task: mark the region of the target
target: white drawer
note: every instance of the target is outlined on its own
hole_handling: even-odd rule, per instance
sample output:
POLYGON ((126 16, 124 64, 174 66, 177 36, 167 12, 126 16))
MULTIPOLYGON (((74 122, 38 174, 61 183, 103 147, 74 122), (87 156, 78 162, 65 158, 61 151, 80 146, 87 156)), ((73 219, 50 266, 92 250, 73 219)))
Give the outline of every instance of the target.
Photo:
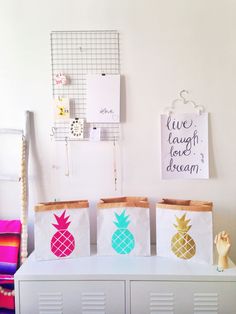
POLYGON ((125 283, 122 281, 50 281, 41 280, 43 281, 20 281, 20 314, 82 314, 103 314, 107 313, 112 314, 125 314, 125 283))
POLYGON ((178 281, 131 281, 131 314, 212 314, 235 314, 236 300, 235 296, 236 288, 236 282, 196 282, 192 281, 186 282, 178 281))

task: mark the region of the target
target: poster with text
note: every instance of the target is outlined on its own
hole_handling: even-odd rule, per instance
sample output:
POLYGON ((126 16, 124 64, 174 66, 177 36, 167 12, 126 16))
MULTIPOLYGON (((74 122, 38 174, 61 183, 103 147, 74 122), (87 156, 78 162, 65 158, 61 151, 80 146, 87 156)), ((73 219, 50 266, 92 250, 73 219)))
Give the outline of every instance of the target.
POLYGON ((86 78, 87 92, 86 96, 87 102, 87 107, 86 114, 87 122, 92 123, 120 123, 120 75, 113 75, 89 74, 86 78))
POLYGON ((208 113, 203 113, 199 114, 195 113, 184 113, 182 114, 161 115, 161 167, 162 179, 205 179, 209 178, 208 146, 208 113))

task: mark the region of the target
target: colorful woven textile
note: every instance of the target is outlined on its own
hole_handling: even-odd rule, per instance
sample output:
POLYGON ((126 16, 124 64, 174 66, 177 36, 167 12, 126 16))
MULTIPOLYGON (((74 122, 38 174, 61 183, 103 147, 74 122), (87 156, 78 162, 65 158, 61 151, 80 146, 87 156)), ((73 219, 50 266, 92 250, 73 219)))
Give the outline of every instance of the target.
POLYGON ((19 250, 20 244, 21 224, 20 220, 0 220, 0 274, 14 274, 17 268, 18 264, 19 250))
MULTIPOLYGON (((10 296, 2 294, 1 292, 0 295, 0 313, 7 312, 2 309, 6 309, 13 310, 15 307, 15 303, 14 296, 10 295, 10 296)), ((5 290, 6 292, 10 292, 10 294, 12 290, 6 289, 5 290)))
MULTIPOLYGON (((0 292, 0 314, 10 313, 14 313, 14 310, 13 312, 9 311, 14 309, 14 297, 11 293, 11 295, 5 295, 0 292)), ((12 275, 0 275, 0 287, 4 288, 4 291, 9 292, 11 292, 14 288, 14 276, 12 275)))
POLYGON ((4 294, 0 292, 0 314, 7 314, 14 313, 14 297, 11 293, 13 286, 14 280, 13 275, 17 269, 18 263, 21 229, 21 222, 18 220, 0 220, 0 285, 8 295, 4 295, 4 294))
POLYGON ((14 283, 14 276, 12 275, 4 275, 0 274, 0 286, 5 285, 13 285, 14 283))

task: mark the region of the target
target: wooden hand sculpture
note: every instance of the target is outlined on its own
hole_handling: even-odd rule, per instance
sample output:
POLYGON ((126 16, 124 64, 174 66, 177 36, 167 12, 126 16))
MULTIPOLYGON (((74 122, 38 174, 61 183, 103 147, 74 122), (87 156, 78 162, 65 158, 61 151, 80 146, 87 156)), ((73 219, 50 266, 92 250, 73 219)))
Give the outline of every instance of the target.
POLYGON ((219 256, 218 259, 218 269, 219 271, 223 271, 224 269, 228 268, 228 255, 231 245, 229 235, 224 231, 223 231, 216 235, 214 243, 216 244, 216 248, 219 256))

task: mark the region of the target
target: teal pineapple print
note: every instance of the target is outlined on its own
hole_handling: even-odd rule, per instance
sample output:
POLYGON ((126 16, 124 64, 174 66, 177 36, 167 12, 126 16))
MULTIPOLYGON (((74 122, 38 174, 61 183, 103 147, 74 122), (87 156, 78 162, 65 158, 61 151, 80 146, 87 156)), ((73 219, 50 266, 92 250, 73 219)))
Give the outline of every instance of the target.
POLYGON ((112 238, 112 246, 115 251, 120 254, 127 254, 131 252, 134 248, 135 244, 134 236, 133 235, 127 228, 130 223, 129 219, 128 221, 129 215, 126 215, 125 210, 120 214, 120 215, 116 213, 115 214, 117 221, 114 221, 114 223, 117 227, 118 229, 113 233, 112 238))

